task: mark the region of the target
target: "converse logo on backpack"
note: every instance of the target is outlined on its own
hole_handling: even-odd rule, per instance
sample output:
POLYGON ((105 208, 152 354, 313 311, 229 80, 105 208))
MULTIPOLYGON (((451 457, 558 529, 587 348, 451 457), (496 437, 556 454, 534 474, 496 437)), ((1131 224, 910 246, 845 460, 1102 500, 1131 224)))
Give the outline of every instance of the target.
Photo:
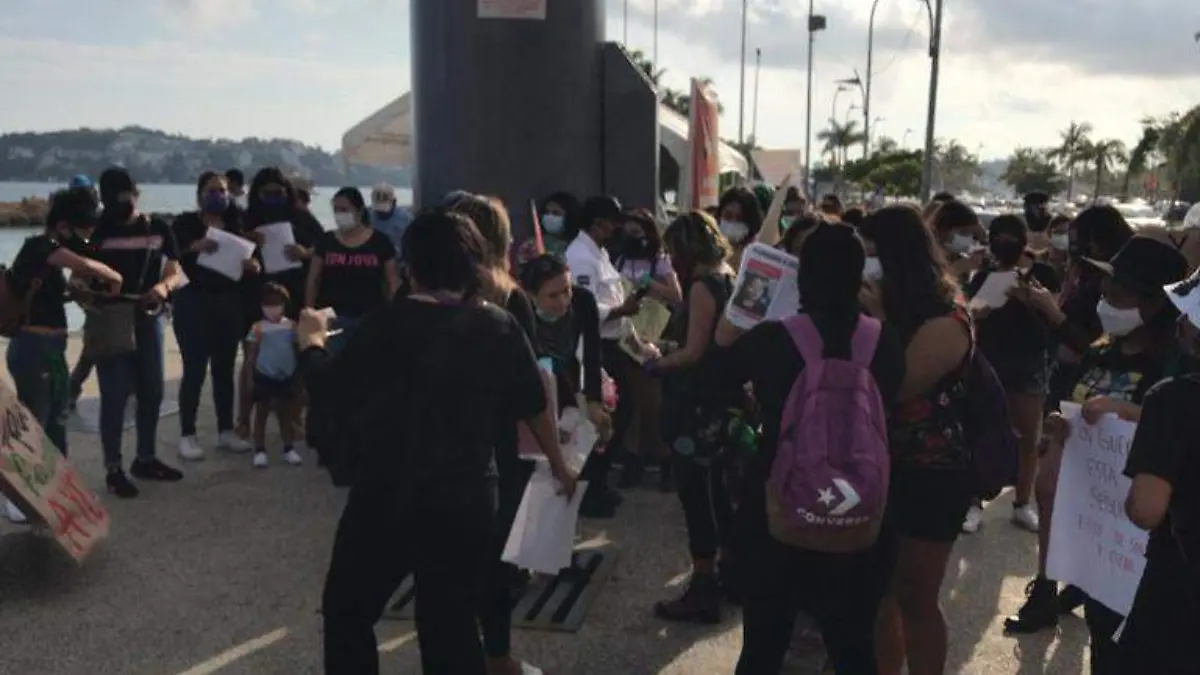
POLYGON ((826 358, 820 333, 807 315, 800 314, 783 322, 804 362, 804 368, 794 382, 782 412, 779 440, 767 487, 768 526, 773 537, 784 543, 814 551, 851 552, 870 547, 877 537, 887 499, 890 460, 882 398, 870 370, 882 325, 875 319, 861 316, 853 334, 850 359, 826 358))

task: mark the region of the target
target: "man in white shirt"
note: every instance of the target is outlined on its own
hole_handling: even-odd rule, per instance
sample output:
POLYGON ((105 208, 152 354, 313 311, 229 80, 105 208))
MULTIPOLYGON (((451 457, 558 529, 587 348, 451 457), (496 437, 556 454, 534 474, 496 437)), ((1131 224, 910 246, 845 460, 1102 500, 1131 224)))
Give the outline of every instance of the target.
POLYGON ((625 393, 632 390, 626 385, 630 371, 640 366, 619 347, 619 338, 633 328, 628 317, 637 313, 640 305, 639 298, 627 295, 620 274, 613 265, 605 245, 611 241, 623 217, 620 203, 614 197, 593 197, 586 201, 582 210, 582 226, 579 233, 566 249, 565 256, 575 285, 585 288, 595 296, 599 311, 603 367, 616 382, 621 395, 613 422, 614 435, 605 454, 592 454, 584 471, 584 478, 590 481, 580 512, 587 517, 611 518, 622 498, 607 485, 613 456, 623 448, 623 441, 636 401, 625 393))

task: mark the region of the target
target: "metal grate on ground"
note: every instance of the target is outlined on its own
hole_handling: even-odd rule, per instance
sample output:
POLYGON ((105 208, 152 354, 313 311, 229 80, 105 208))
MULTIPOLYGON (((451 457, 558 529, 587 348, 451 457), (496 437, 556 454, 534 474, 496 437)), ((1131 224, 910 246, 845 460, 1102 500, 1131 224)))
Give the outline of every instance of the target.
MULTIPOLYGON (((604 584, 613 574, 619 553, 614 545, 601 546, 575 552, 573 566, 554 577, 540 576, 528 585, 520 598, 515 603, 512 616, 513 627, 529 630, 576 632, 582 626, 588 611, 604 584)), ((385 613, 385 618, 400 620, 413 620, 416 591, 411 575, 405 578, 385 613)))

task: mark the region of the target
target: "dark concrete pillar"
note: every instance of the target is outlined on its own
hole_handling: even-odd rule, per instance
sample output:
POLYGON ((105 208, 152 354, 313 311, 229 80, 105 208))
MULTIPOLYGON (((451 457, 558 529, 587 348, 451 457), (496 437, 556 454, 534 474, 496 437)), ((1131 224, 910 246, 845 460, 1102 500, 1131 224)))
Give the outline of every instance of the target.
POLYGON ((567 190, 582 198, 600 192, 602 183, 602 47, 604 35, 604 0, 547 0, 546 20, 478 18, 479 0, 411 0, 413 92, 413 123, 416 164, 414 199, 418 206, 435 204, 447 191, 458 189, 500 197, 510 208, 518 238, 530 233, 529 202, 557 190, 567 190))

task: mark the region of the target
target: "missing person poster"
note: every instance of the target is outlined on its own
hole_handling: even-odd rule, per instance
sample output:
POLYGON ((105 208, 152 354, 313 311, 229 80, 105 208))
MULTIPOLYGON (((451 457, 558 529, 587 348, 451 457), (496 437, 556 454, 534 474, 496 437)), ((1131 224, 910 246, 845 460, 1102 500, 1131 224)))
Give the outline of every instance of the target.
POLYGON ((732 295, 726 309, 725 316, 735 326, 746 331, 764 320, 780 320, 796 314, 800 307, 799 291, 797 286, 798 260, 793 256, 765 244, 753 243, 745 249, 732 295))
POLYGON ((82 561, 97 544, 108 536, 109 516, 100 502, 60 451, 45 440, 43 430, 30 412, 19 402, 15 393, 7 383, 0 379, 0 492, 12 499, 33 523, 44 522, 59 545, 78 562, 82 561))

